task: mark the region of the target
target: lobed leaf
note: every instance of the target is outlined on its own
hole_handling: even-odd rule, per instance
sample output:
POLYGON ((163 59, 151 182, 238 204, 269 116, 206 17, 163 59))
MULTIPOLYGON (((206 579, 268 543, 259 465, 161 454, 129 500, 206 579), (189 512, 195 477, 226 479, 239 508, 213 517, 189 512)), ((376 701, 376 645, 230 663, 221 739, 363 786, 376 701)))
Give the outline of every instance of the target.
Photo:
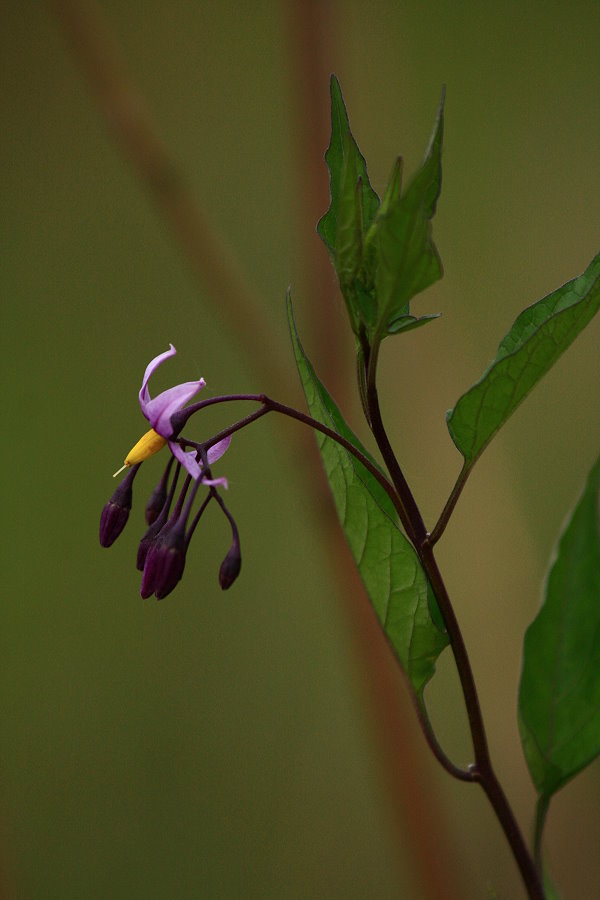
POLYGON ((543 605, 525 634, 522 672, 519 695, 519 725, 522 744, 531 775, 539 794, 549 797, 600 753, 600 537, 598 499, 600 487, 600 457, 590 473, 584 490, 561 535, 545 586, 543 605))
POLYGON ((338 229, 341 221, 343 231, 347 229, 348 221, 354 218, 353 210, 357 185, 360 180, 359 198, 361 209, 361 219, 364 223, 364 229, 369 227, 379 206, 379 198, 370 185, 365 160, 358 147, 350 129, 349 121, 340 86, 336 77, 332 74, 330 83, 331 101, 331 139, 325 158, 330 174, 330 206, 318 223, 317 230, 328 250, 337 269, 338 229))
POLYGON ((441 156, 443 129, 443 93, 436 121, 423 163, 402 195, 402 159, 397 160, 381 203, 370 185, 365 161, 351 132, 347 113, 338 80, 331 76, 331 140, 325 157, 330 173, 330 207, 319 222, 317 229, 331 256, 358 343, 380 341, 389 334, 396 334, 432 320, 433 316, 417 319, 410 316, 409 304, 412 298, 442 276, 442 266, 431 236, 431 219, 434 214, 441 187, 441 156))
MULTIPOLYGON (((435 661, 448 643, 448 637, 432 621, 429 606, 430 601, 438 617, 434 597, 428 598, 428 584, 415 551, 399 528, 395 509, 389 496, 370 472, 350 453, 330 438, 316 431, 317 439, 326 474, 344 532, 370 600, 396 655, 418 696, 435 672, 435 661)), ((290 299, 288 295, 288 316, 294 353, 310 413, 315 419, 335 430, 371 459, 344 420, 335 403, 319 380, 301 345, 295 328, 290 299)))
POLYGON ((447 424, 453 441, 464 457, 467 466, 472 466, 485 447, 529 392, 558 359, 593 317, 600 307, 600 253, 592 261, 584 273, 526 309, 518 316, 509 332, 500 344, 495 358, 479 381, 460 397, 456 405, 447 415, 447 424))
POLYGON ((400 192, 400 162, 394 169, 383 201, 373 226, 373 239, 376 249, 376 263, 375 284, 379 319, 378 330, 380 336, 400 330, 391 327, 393 322, 409 314, 409 301, 441 277, 443 272, 441 262, 432 238, 431 223, 441 188, 441 157, 443 133, 443 92, 431 138, 421 167, 413 177, 404 194, 400 192))

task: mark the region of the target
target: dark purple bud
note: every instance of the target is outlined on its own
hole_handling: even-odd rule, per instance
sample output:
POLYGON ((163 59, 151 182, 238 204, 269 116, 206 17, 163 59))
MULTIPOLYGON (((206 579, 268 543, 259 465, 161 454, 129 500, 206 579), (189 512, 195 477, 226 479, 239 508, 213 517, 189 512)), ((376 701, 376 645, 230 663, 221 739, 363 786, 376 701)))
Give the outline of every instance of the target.
POLYGON ((154 593, 157 599, 163 599, 172 591, 181 579, 185 566, 187 544, 185 538, 185 522, 180 519, 172 526, 167 529, 166 534, 161 536, 156 543, 156 548, 153 554, 156 558, 155 587, 154 593))
POLYGON ((172 455, 159 482, 154 489, 150 497, 146 506, 145 515, 147 524, 150 525, 154 523, 163 509, 167 500, 167 488, 169 475, 175 458, 172 455))
POLYGON ((152 595, 155 589, 157 568, 160 563, 160 554, 159 541, 157 540, 151 544, 146 555, 143 570, 142 580, 140 592, 143 599, 146 599, 152 595))
POLYGON ((220 567, 219 574, 219 582, 222 590, 226 590, 230 588, 239 575, 241 568, 241 554, 239 540, 236 536, 229 550, 220 567))
POLYGON ((140 464, 132 467, 102 510, 99 533, 100 543, 102 547, 110 547, 121 533, 127 523, 132 505, 132 484, 140 464))
MULTIPOLYGON (((157 537, 159 533, 167 522, 181 467, 178 463, 174 478, 166 501, 163 505, 158 517, 154 520, 147 530, 140 542, 137 555, 137 569, 143 572, 147 555, 150 547, 157 537)), ((190 480, 189 475, 178 500, 174 515, 179 515, 187 490, 190 480)), ((168 467, 164 474, 168 476, 168 467)))
POLYGON ((167 519, 167 513, 165 509, 161 514, 147 530, 142 538, 138 547, 136 566, 139 571, 144 571, 146 559, 149 552, 150 548, 156 540, 167 519))

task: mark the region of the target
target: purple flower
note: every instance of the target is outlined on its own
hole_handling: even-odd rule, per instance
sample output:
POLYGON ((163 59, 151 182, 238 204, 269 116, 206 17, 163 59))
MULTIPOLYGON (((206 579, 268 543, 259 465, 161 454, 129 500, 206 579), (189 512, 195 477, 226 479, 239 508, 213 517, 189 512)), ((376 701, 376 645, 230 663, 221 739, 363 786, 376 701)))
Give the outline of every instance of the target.
POLYGON ((218 440, 218 436, 204 442, 191 441, 181 433, 192 416, 204 407, 204 403, 187 404, 205 385, 204 379, 179 384, 151 398, 149 390, 149 381, 155 370, 167 359, 177 352, 171 344, 169 350, 154 358, 146 367, 139 395, 141 411, 152 427, 137 443, 128 454, 123 467, 131 469, 103 509, 100 526, 100 544, 109 547, 122 531, 129 517, 132 503, 132 483, 141 463, 168 444, 173 455, 146 506, 147 529, 138 546, 137 566, 142 573, 141 595, 145 598, 154 593, 158 600, 164 598, 175 588, 183 575, 189 543, 204 511, 211 500, 216 500, 231 524, 234 539, 232 547, 221 567, 220 582, 223 589, 229 588, 239 573, 241 561, 236 525, 217 489, 218 485, 228 486, 225 478, 212 479, 209 467, 227 451, 231 437, 218 440), (194 501, 202 483, 211 487, 196 513, 192 516, 194 501), (172 512, 174 497, 182 468, 188 473, 172 512))
MULTIPOLYGON (((188 451, 184 450, 178 440, 172 425, 172 417, 183 409, 186 403, 196 395, 206 384, 203 378, 174 386, 152 398, 149 393, 148 384, 153 373, 164 361, 176 354, 176 349, 170 343, 170 349, 154 358, 146 367, 139 395, 140 404, 143 414, 151 425, 151 430, 132 448, 125 461, 126 466, 134 465, 152 455, 168 443, 172 454, 184 467, 194 480, 201 478, 203 469, 197 458, 197 451, 193 449, 188 451)), ((221 457, 228 448, 231 438, 227 437, 210 448, 206 454, 209 465, 221 457)), ((213 479, 203 478, 203 482, 209 485, 222 485, 227 487, 226 478, 213 479)))

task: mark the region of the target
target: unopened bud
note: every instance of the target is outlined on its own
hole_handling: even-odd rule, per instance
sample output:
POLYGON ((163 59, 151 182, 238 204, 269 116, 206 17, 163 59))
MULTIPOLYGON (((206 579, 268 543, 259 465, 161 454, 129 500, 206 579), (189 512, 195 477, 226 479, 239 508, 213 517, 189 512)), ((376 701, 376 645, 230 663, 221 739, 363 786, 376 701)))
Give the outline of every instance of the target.
POLYGON ((174 524, 167 524, 149 548, 145 562, 142 580, 141 591, 142 598, 148 598, 153 592, 158 599, 162 599, 168 595, 180 581, 184 570, 186 553, 185 528, 182 520, 176 520, 174 524))
POLYGON ((222 590, 226 590, 230 588, 239 575, 241 568, 241 561, 242 563, 239 541, 236 536, 231 546, 220 567, 219 574, 219 582, 222 590))
POLYGON ((138 547, 136 564, 138 571, 144 571, 146 559, 152 545, 157 538, 160 531, 165 524, 167 519, 166 510, 150 525, 140 541, 138 547))
POLYGON ((139 466, 135 465, 119 485, 103 509, 101 516, 99 533, 100 543, 102 547, 110 547, 121 533, 127 523, 132 505, 132 485, 139 466))

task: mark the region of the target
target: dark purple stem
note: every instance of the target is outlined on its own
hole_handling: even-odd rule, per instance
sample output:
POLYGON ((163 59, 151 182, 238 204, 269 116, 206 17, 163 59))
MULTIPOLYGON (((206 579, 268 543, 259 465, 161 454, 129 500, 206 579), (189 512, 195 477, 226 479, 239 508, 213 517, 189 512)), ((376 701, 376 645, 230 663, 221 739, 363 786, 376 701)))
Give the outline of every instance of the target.
MULTIPOLYGON (((470 769, 472 780, 479 783, 487 795, 506 836, 531 900, 544 900, 545 895, 536 867, 512 810, 492 766, 480 704, 467 650, 456 616, 435 557, 431 537, 428 533, 415 500, 391 446, 382 421, 376 384, 377 347, 372 354, 365 340, 362 345, 366 375, 366 395, 367 417, 373 434, 410 523, 409 535, 437 600, 447 631, 458 671, 468 716, 476 763, 470 769)), ((436 529, 439 537, 463 486, 459 478, 453 504, 440 520, 442 525, 436 529)))
MULTIPOLYGON (((436 758, 451 775, 461 780, 479 783, 487 795, 505 834, 531 900, 545 900, 545 895, 534 863, 513 812, 492 766, 482 714, 469 658, 459 625, 433 551, 432 535, 428 533, 419 509, 391 446, 382 421, 375 379, 376 353, 372 355, 366 343, 363 347, 365 370, 365 401, 368 421, 391 478, 391 484, 378 468, 347 439, 311 416, 262 394, 239 394, 210 398, 187 407, 171 420, 178 434, 192 414, 213 404, 236 401, 261 402, 262 407, 217 434, 208 441, 198 445, 182 439, 204 453, 213 445, 272 411, 288 416, 329 437, 360 461, 388 494, 415 549, 437 600, 448 634, 458 671, 468 716, 476 763, 466 770, 456 767, 447 757, 435 738, 424 711, 416 698, 417 712, 425 737, 436 758)), ((446 525, 466 477, 461 480, 460 476, 435 530, 437 539, 446 525)))
POLYGON ((186 536, 186 544, 189 544, 197 525, 208 504, 216 493, 212 487, 209 493, 201 505, 188 529, 186 536))
POLYGON ((402 521, 405 514, 394 487, 376 466, 348 440, 332 429, 310 416, 294 408, 281 403, 263 394, 241 394, 215 397, 187 407, 171 420, 174 428, 180 431, 192 414, 210 405, 234 401, 249 401, 262 403, 262 408, 252 413, 221 431, 206 442, 197 443, 185 438, 180 439, 181 443, 200 449, 206 450, 270 412, 276 412, 294 419, 324 434, 339 444, 356 458, 376 479, 389 496, 402 521))
POLYGON ((458 477, 450 495, 435 526, 430 535, 430 544, 435 545, 442 535, 446 527, 464 487, 473 465, 472 461, 469 465, 465 462, 458 477))
MULTIPOLYGON (((218 433, 208 441, 201 444, 182 438, 181 442, 196 448, 199 452, 204 453, 213 445, 250 424, 269 412, 277 412, 296 420, 322 433, 339 444, 352 455, 373 475, 389 496, 403 524, 408 522, 405 509, 400 500, 398 493, 378 468, 357 448, 345 438, 309 415, 279 402, 263 394, 257 395, 229 395, 209 399, 185 408, 182 412, 187 414, 187 418, 207 405, 237 400, 260 402, 262 407, 218 433)), ((449 759, 439 744, 435 736, 419 699, 415 696, 415 707, 423 732, 431 751, 448 773, 459 780, 468 781, 474 780, 471 771, 459 768, 449 759)), ((215 498, 223 505, 219 496, 215 492, 215 498)))

